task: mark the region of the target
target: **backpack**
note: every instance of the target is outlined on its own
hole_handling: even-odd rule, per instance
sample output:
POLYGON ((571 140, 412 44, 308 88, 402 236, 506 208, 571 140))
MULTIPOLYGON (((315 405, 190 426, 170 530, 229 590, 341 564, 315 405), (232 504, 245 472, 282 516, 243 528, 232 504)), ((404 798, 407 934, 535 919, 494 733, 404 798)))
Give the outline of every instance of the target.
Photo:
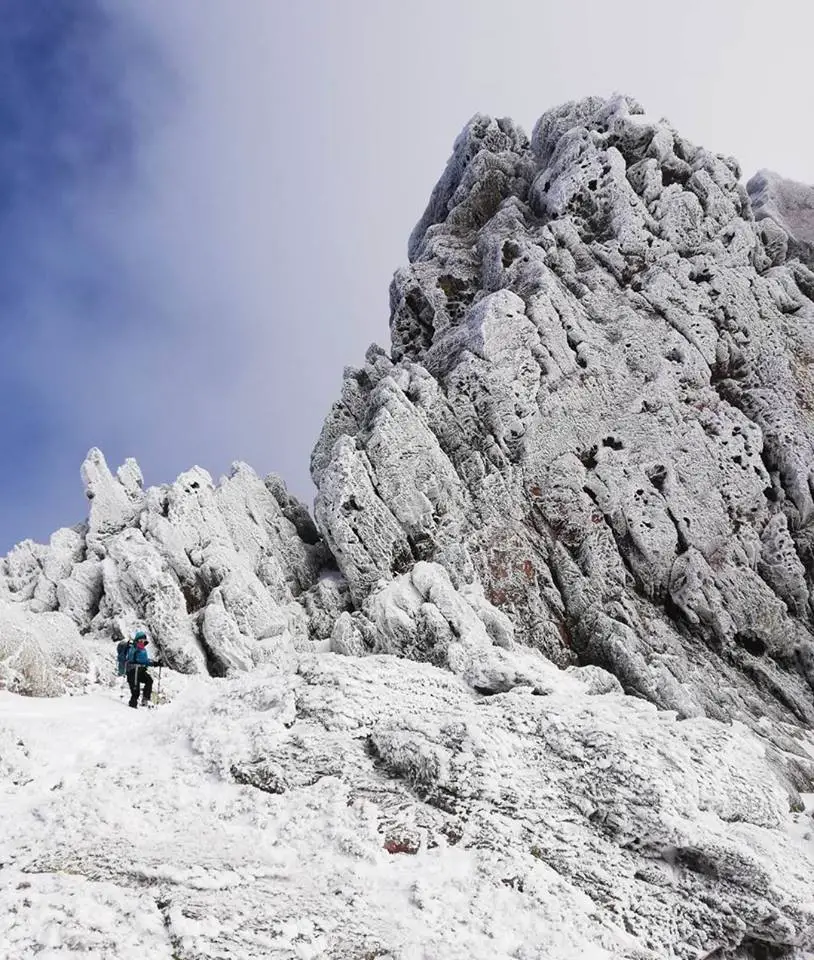
POLYGON ((135 650, 135 643, 131 640, 122 640, 117 646, 118 668, 118 675, 125 676, 128 664, 132 662, 133 654, 135 650))

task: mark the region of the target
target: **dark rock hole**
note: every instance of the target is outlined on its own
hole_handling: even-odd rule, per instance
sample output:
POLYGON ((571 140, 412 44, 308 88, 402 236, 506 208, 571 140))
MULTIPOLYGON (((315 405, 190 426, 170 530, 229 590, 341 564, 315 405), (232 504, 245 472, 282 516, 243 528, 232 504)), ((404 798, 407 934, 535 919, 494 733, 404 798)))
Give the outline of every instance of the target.
POLYGON ((742 647, 749 653, 756 657, 761 656, 766 652, 766 643, 758 636, 737 632, 734 637, 735 642, 742 647))
POLYGON ((583 450, 579 455, 581 461, 586 468, 590 470, 595 468, 598 462, 596 457, 598 450, 596 444, 588 450, 583 450))
POLYGON ((647 471, 648 478, 653 485, 659 492, 663 491, 664 486, 667 476, 667 470, 665 466, 661 464, 656 464, 647 471))
POLYGON ((519 257, 521 252, 519 247, 515 242, 508 240, 502 244, 502 265, 504 269, 508 269, 515 260, 519 257))

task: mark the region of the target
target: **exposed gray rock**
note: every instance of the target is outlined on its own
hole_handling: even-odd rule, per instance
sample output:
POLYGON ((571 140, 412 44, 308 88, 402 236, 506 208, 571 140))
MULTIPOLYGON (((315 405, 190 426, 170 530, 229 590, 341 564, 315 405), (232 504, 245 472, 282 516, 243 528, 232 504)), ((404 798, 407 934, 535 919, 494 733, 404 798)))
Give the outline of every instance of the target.
POLYGON ((814 187, 796 182, 765 169, 760 171, 749 180, 747 187, 756 219, 760 222, 764 243, 769 251, 773 263, 780 263, 789 257, 798 257, 810 267, 814 266, 814 187))

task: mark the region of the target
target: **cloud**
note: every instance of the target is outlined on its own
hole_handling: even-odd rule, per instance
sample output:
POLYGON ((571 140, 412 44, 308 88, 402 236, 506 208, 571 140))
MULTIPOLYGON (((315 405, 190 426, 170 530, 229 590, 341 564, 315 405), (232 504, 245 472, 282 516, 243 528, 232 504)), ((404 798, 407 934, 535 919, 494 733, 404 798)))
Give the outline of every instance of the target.
POLYGON ((218 475, 239 457, 263 472, 278 470, 298 494, 309 498, 308 457, 324 416, 338 392, 343 365, 359 363, 370 341, 388 342, 388 283, 461 126, 476 111, 513 116, 528 127, 547 106, 588 93, 630 92, 699 143, 741 156, 746 172, 763 165, 811 181, 805 42, 814 12, 790 3, 796 20, 761 20, 754 0, 690 1, 670 12, 642 0, 615 3, 461 0, 396 3, 256 0, 64 0, 13 0, 0 51, 4 97, 0 121, 12 136, 0 159, 0 236, 8 253, 0 268, 3 425, 0 434, 8 465, 0 482, 0 546, 80 520, 84 512, 77 468, 89 445, 101 445, 112 462, 136 455, 149 482, 165 482, 196 462, 218 475))

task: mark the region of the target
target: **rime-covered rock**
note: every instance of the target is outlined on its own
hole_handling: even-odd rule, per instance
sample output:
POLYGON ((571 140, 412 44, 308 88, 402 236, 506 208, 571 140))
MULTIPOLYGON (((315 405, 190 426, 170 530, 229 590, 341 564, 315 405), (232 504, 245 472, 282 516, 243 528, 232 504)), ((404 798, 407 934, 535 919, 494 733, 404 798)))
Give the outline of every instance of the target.
POLYGON ((814 187, 786 179, 771 171, 763 169, 749 180, 747 186, 755 216, 764 232, 763 240, 772 253, 772 262, 781 262, 790 256, 797 256, 810 267, 814 266, 814 187))
MULTIPOLYGON (((0 683, 24 692, 56 695, 91 678, 104 643, 146 625, 159 655, 178 671, 226 677, 216 683, 171 673, 159 758, 149 737, 136 741, 146 770, 184 788, 157 792, 155 819, 171 830, 159 853, 138 834, 106 840, 100 785, 118 799, 132 791, 132 760, 95 765, 32 813, 41 845, 14 853, 27 880, 0 896, 0 935, 30 947, 26 900, 58 913, 66 890, 46 878, 92 876, 93 890, 70 888, 91 917, 120 910, 120 888, 171 882, 172 894, 144 926, 145 936, 199 955, 400 956, 494 957, 496 948, 521 958, 801 960, 814 952, 812 821, 814 686, 814 261, 810 190, 763 172, 743 187, 737 162, 694 145, 628 97, 592 97, 548 111, 528 137, 512 122, 477 115, 464 129, 391 285, 391 353, 373 345, 360 369, 349 369, 312 454, 314 520, 275 475, 262 479, 240 462, 219 482, 196 466, 168 485, 145 489, 135 460, 113 473, 94 449, 81 470, 91 508, 86 524, 56 533, 47 546, 25 541, 0 560, 0 683), (419 866, 392 869, 387 859, 404 853, 419 866)), ((21 779, 37 767, 0 729, 0 767, 21 779)), ((71 925, 72 948, 98 944, 98 929, 71 925)))
MULTIPOLYGON (((410 265, 396 274, 391 291, 392 359, 372 348, 362 369, 350 370, 312 458, 319 524, 360 611, 336 624, 334 649, 360 649, 371 643, 362 621, 389 591, 401 596, 417 565, 428 560, 443 567, 456 591, 474 585, 513 622, 514 636, 560 665, 595 664, 612 672, 627 690, 686 716, 814 719, 814 624, 810 599, 814 571, 813 384, 809 369, 814 353, 814 278, 798 260, 786 262, 777 231, 803 238, 807 193, 768 185, 774 206, 756 203, 758 223, 735 161, 695 146, 628 97, 583 99, 546 113, 528 139, 512 123, 476 116, 455 143, 452 157, 410 241, 410 265)), ((415 615, 403 648, 416 655, 415 629, 415 615)))
POLYGON ((15 602, 29 612, 61 611, 93 640, 118 640, 139 626, 147 628, 153 643, 152 652, 178 671, 223 674, 277 660, 282 652, 330 637, 336 617, 349 606, 349 592, 305 507, 292 497, 277 476, 263 480, 248 466, 237 462, 229 475, 216 484, 205 470, 197 467, 181 475, 173 484, 145 489, 135 460, 128 460, 114 475, 100 451, 93 449, 81 469, 91 507, 87 524, 55 533, 47 546, 24 541, 0 561, 0 599, 15 602))
POLYGON ((205 669, 205 655, 193 624, 188 617, 183 593, 160 551, 146 539, 140 529, 128 529, 110 540, 107 545, 108 556, 103 564, 103 595, 98 616, 102 622, 109 620, 117 621, 124 636, 131 635, 129 620, 133 611, 138 611, 139 619, 144 623, 160 654, 170 666, 183 672, 198 672, 205 669))
MULTIPOLYGON (((801 956, 814 945, 814 914, 810 900, 814 850, 789 809, 802 809, 799 795, 767 745, 744 728, 702 718, 682 721, 642 700, 624 696, 612 678, 593 667, 561 671, 548 664, 552 683, 485 697, 443 669, 386 656, 363 659, 335 657, 301 660, 294 675, 242 679, 240 689, 223 690, 211 707, 219 722, 206 724, 196 713, 181 721, 180 731, 213 772, 267 794, 273 809, 282 810, 332 787, 350 807, 365 811, 364 823, 340 829, 335 842, 371 870, 377 846, 393 857, 410 853, 427 863, 475 849, 483 859, 481 876, 497 888, 506 883, 545 916, 553 879, 566 886, 553 895, 559 902, 578 903, 586 896, 598 927, 582 926, 593 948, 619 958, 695 960, 700 956, 801 956)), ((181 894, 192 909, 223 909, 205 895, 190 889, 181 894)), ((372 899, 359 898, 354 923, 364 923, 372 899)), ((395 929, 382 947, 397 954, 401 943, 395 929)), ((553 959, 564 954, 549 946, 531 955, 553 959)))
POLYGON ((0 598, 0 689, 33 696, 58 696, 72 690, 80 690, 93 680, 97 657, 80 635, 74 622, 67 616, 58 612, 31 612, 18 603, 10 603, 0 598))
POLYGON ((118 470, 117 475, 113 476, 100 450, 94 448, 88 453, 81 470, 86 496, 91 502, 86 539, 89 548, 101 557, 105 556, 105 540, 134 523, 138 516, 143 499, 143 478, 135 461, 130 459, 118 470))
POLYGON ((368 598, 361 610, 351 618, 347 614, 337 619, 330 647, 339 653, 386 653, 431 662, 449 669, 481 692, 503 692, 519 685, 536 686, 551 678, 551 663, 526 651, 513 651, 513 628, 510 620, 485 599, 476 586, 462 591, 455 589, 445 569, 437 563, 417 562, 408 573, 396 578, 368 598))

